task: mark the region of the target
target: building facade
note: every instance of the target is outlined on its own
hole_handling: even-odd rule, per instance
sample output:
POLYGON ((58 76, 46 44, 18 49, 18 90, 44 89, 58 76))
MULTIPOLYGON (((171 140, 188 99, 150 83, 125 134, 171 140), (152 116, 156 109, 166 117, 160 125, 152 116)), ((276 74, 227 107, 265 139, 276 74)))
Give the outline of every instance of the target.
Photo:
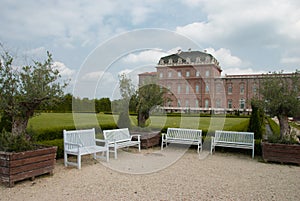
MULTIPOLYGON (((239 75, 229 75, 221 76, 222 71, 218 61, 210 54, 199 51, 190 51, 184 52, 179 50, 176 54, 169 55, 161 58, 160 59, 156 67, 156 72, 150 72, 139 74, 139 85, 147 84, 151 80, 161 86, 162 90, 166 90, 165 97, 165 102, 162 109, 168 112, 183 112, 187 111, 191 112, 209 112, 213 111, 219 113, 239 111, 247 112, 251 111, 251 100, 254 98, 260 98, 258 92, 262 78, 267 75, 263 74, 239 75)), ((287 76, 290 74, 284 74, 287 76)))

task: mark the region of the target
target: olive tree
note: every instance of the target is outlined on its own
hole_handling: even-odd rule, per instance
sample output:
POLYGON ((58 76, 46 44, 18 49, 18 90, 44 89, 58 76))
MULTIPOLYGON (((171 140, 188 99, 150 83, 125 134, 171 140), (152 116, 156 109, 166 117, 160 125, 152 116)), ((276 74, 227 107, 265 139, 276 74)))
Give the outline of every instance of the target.
POLYGON ((49 104, 53 103, 61 97, 63 96, 63 90, 67 85, 66 81, 60 81, 61 77, 58 70, 53 67, 52 62, 53 64, 52 55, 47 51, 47 58, 44 62, 34 61, 32 65, 28 65, 21 67, 17 67, 13 65, 13 58, 6 50, 1 54, 0 65, 0 109, 2 112, 2 116, 8 117, 11 125, 11 131, 12 135, 19 135, 24 134, 29 120, 34 114, 36 109, 43 103, 49 104))
POLYGON ((160 105, 163 103, 163 95, 164 93, 159 86, 153 83, 149 83, 139 88, 138 93, 138 102, 137 106, 138 118, 137 116, 138 122, 138 126, 143 127, 147 126, 146 125, 146 121, 150 116, 150 112, 153 107, 160 105))
POLYGON ((267 112, 272 116, 276 116, 279 120, 280 132, 280 140, 286 139, 290 139, 291 131, 290 127, 288 123, 288 117, 292 117, 300 113, 300 78, 299 70, 291 74, 284 74, 281 72, 274 72, 271 74, 264 76, 260 90, 260 93, 263 97, 263 101, 266 107, 267 112))

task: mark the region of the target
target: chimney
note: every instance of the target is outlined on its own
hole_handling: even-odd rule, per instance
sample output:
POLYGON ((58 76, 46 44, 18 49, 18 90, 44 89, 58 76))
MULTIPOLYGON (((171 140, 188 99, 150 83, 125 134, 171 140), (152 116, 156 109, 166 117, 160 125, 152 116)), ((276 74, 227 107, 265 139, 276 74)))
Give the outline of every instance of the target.
POLYGON ((178 49, 177 54, 180 54, 181 53, 181 49, 178 49))
POLYGON ((189 48, 188 51, 191 52, 191 48, 189 48))

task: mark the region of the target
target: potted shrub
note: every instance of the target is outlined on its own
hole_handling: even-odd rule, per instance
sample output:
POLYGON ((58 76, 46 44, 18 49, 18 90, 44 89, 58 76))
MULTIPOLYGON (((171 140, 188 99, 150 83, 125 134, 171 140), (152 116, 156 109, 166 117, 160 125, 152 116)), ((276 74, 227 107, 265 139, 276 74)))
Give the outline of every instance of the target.
POLYGON ((0 64, 0 109, 1 113, 0 138, 0 182, 6 183, 10 187, 14 185, 14 182, 28 178, 33 178, 36 176, 47 173, 52 174, 54 167, 56 151, 57 147, 47 147, 33 144, 32 137, 25 133, 28 121, 35 113, 35 110, 42 104, 48 104, 55 103, 63 94, 63 90, 67 85, 65 81, 60 82, 59 80, 61 77, 58 70, 54 68, 51 54, 47 52, 47 59, 43 62, 34 61, 32 65, 17 67, 13 66, 13 58, 8 52, 4 51, 1 55, 0 64))
POLYGON ((288 118, 299 114, 300 110, 300 75, 298 70, 294 73, 284 75, 275 72, 267 76, 265 76, 262 82, 262 86, 260 89, 260 93, 263 97, 263 102, 265 106, 266 112, 270 114, 270 116, 276 116, 278 119, 280 130, 279 134, 273 133, 273 136, 269 136, 267 141, 262 142, 262 156, 265 161, 272 161, 284 163, 296 163, 300 165, 300 146, 299 141, 294 131, 293 133, 289 124, 288 118))

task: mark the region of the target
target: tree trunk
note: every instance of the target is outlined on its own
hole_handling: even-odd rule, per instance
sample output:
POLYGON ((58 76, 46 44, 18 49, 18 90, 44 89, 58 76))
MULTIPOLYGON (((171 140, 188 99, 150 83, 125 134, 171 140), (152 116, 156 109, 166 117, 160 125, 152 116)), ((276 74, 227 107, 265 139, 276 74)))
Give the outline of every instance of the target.
POLYGON ((15 135, 20 135, 25 133, 27 126, 29 118, 30 117, 13 117, 12 124, 12 134, 15 135))
POLYGON ((139 112, 138 115, 138 126, 141 127, 145 127, 146 123, 146 121, 149 117, 149 113, 139 112))
POLYGON ((282 139, 289 136, 290 134, 291 129, 288 123, 288 116, 286 115, 278 115, 278 117, 280 128, 280 139, 282 139))

